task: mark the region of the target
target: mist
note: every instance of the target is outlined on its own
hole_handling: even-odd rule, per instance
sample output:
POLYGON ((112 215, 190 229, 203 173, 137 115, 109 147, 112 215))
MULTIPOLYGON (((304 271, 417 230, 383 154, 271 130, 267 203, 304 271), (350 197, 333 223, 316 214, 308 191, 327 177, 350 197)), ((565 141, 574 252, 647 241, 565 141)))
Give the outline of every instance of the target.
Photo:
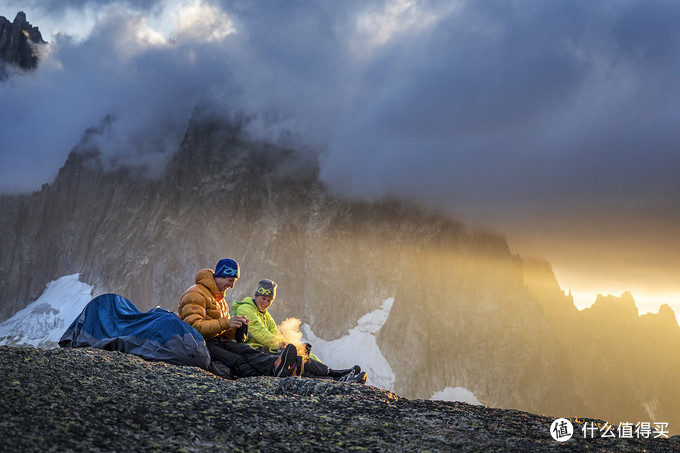
MULTIPOLYGON (((402 0, 330 2, 151 1, 141 2, 79 0, 62 2, 4 1, 0 13, 11 20, 22 9, 48 42, 37 70, 0 83, 2 147, 0 151, 0 191, 26 193, 52 181, 68 154, 88 130, 87 140, 98 146, 107 164, 140 166, 157 176, 178 147, 188 121, 198 110, 230 118, 248 118, 248 133, 259 140, 291 143, 319 155, 322 179, 334 190, 347 196, 373 200, 388 196, 409 200, 506 233, 516 248, 558 258, 555 268, 576 266, 566 258, 571 242, 595 253, 588 258, 589 274, 605 268, 601 238, 617 236, 618 264, 642 255, 637 265, 649 270, 666 261, 671 274, 680 269, 677 246, 669 246, 680 224, 676 199, 680 196, 678 138, 675 128, 680 118, 680 94, 675 86, 680 70, 680 3, 669 1, 594 2, 590 1, 410 1, 402 0), (651 249, 645 237, 657 237, 651 249)), ((680 293, 674 283, 669 292, 680 293)))
POLYGON ((107 155, 123 162, 155 162, 158 153, 172 152, 195 107, 211 107, 226 115, 245 114, 251 118, 251 131, 272 141, 291 133, 323 154, 323 177, 338 190, 363 197, 394 195, 435 203, 454 211, 494 211, 513 205, 537 207, 587 199, 590 203, 650 199, 671 201, 680 190, 673 172, 680 160, 673 127, 680 118, 678 96, 673 88, 677 78, 680 5, 664 1, 601 5, 578 1, 560 2, 344 2, 341 6, 301 2, 143 2, 132 8, 128 2, 106 1, 96 17, 91 18, 94 2, 78 1, 24 6, 31 21, 31 7, 59 19, 81 15, 82 22, 53 35, 37 22, 50 42, 38 71, 0 85, 8 109, 3 109, 3 190, 32 190, 49 181, 87 128, 95 127, 107 117, 113 119, 98 143, 107 155), (87 28, 87 20, 93 22, 85 38, 73 38, 87 28))

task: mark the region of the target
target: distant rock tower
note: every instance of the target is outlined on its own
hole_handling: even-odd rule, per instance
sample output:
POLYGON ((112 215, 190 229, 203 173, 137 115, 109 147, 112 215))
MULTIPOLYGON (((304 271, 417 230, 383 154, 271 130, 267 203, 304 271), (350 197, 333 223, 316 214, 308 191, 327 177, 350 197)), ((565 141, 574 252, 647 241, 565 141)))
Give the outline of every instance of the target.
POLYGON ((39 46, 47 43, 43 39, 38 28, 33 26, 28 23, 24 12, 20 10, 12 23, 4 17, 0 16, 0 80, 7 78, 7 70, 8 65, 13 65, 25 70, 35 69, 38 63, 39 46))

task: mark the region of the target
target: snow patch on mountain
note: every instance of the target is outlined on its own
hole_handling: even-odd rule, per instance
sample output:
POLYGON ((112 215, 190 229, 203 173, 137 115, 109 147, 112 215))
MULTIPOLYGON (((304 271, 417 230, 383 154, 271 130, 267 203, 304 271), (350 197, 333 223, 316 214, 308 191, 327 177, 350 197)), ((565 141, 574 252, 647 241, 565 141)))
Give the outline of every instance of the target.
POLYGON ((348 368, 356 364, 360 365, 363 371, 367 371, 368 379, 366 383, 387 390, 393 390, 395 379, 394 372, 377 345, 375 335, 386 322, 395 298, 389 298, 384 300, 381 307, 361 317, 357 322, 357 326, 349 330, 347 335, 336 340, 328 341, 317 337, 308 324, 303 324, 302 328, 306 339, 313 345, 313 353, 333 368, 348 368))
POLYGON ((475 396, 471 391, 462 387, 446 387, 441 391, 435 392, 429 400, 454 401, 463 402, 476 405, 483 405, 475 396))
POLYGON ((92 298, 93 288, 79 280, 79 274, 72 274, 48 283, 44 292, 38 299, 5 321, 0 324, 0 345, 29 346, 44 348, 55 348, 62 335, 68 327, 76 318, 92 298))

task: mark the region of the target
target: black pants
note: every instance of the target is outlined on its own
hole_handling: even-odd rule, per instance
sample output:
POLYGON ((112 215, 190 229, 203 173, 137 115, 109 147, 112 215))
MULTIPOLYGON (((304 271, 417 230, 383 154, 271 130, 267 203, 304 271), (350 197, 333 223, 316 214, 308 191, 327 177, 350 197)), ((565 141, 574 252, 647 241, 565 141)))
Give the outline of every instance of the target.
POLYGON ((264 353, 251 347, 244 343, 238 343, 218 338, 214 338, 206 341, 207 346, 212 360, 220 362, 226 365, 239 377, 262 376, 262 375, 269 376, 273 375, 274 363, 278 356, 264 353))
MULTIPOLYGON (((304 357, 304 366, 302 375, 303 377, 318 378, 318 377, 331 379, 329 375, 330 369, 327 365, 321 362, 314 360, 309 357, 304 357)), ((272 354, 269 348, 263 346, 256 349, 263 352, 263 353, 271 355, 272 354)))
POLYGON ((311 359, 307 359, 304 364, 303 376, 308 377, 327 377, 330 370, 328 366, 321 362, 311 359))

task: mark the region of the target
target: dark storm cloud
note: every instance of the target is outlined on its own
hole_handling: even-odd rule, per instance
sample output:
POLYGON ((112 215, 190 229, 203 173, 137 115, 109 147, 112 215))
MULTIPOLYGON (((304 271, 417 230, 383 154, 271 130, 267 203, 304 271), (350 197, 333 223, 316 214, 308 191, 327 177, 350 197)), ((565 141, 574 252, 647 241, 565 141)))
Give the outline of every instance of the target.
POLYGON ((674 131, 679 115, 680 98, 673 86, 678 77, 680 29, 674 25, 680 17, 680 4, 669 2, 498 2, 470 2, 426 31, 391 43, 366 71, 369 88, 335 135, 326 158, 325 176, 337 187, 359 194, 394 194, 420 200, 433 199, 451 211, 495 214, 512 205, 542 209, 546 203, 579 201, 622 202, 630 197, 661 196, 670 201, 680 194, 672 169, 680 166, 679 140, 674 131))
MULTIPOLYGON (((497 218, 507 211, 539 211, 556 204, 628 202, 650 198, 667 201, 679 194, 672 170, 680 164, 675 131, 680 105, 675 83, 679 76, 680 4, 670 1, 634 1, 622 2, 501 0, 457 2, 235 2, 209 3, 232 20, 235 33, 210 42, 181 34, 164 46, 142 45, 135 36, 169 2, 108 2, 87 40, 73 40, 62 34, 53 41, 51 54, 35 75, 14 79, 0 88, 2 96, 18 107, 0 118, 13 132, 1 154, 5 168, 33 167, 36 159, 43 167, 16 181, 3 172, 2 188, 33 188, 49 180, 84 131, 108 117, 113 119, 99 144, 119 162, 151 162, 172 152, 195 105, 208 105, 226 114, 243 113, 252 117, 251 132, 275 141, 289 132, 322 153, 322 176, 339 192, 365 197, 398 196, 429 203, 458 214, 497 218), (34 155, 30 162, 14 158, 23 151, 34 155)), ((26 4, 56 14, 93 7, 90 1, 26 4)))
MULTIPOLYGON (((14 77, 0 87, 3 102, 15 108, 0 111, 5 140, 0 155, 3 163, 0 189, 12 191, 32 190, 51 180, 85 130, 104 124, 104 129, 89 140, 100 147, 111 163, 119 165, 143 165, 159 168, 179 144, 189 118, 195 108, 214 110, 225 116, 246 115, 251 118, 250 128, 260 139, 277 140, 290 132, 304 132, 305 142, 320 146, 327 135, 333 105, 342 99, 342 93, 333 94, 333 78, 342 79, 347 73, 336 71, 337 44, 331 31, 340 15, 325 6, 304 8, 302 3, 281 3, 267 8, 246 3, 227 11, 212 3, 188 2, 189 6, 199 7, 201 16, 193 18, 193 27, 188 31, 176 24, 163 44, 156 43, 147 26, 154 15, 141 14, 139 5, 132 11, 123 3, 97 17, 86 39, 78 39, 62 33, 54 36, 36 73, 14 77), (228 30, 235 25, 239 30, 230 36, 228 30)), ((185 9, 164 19, 184 20, 192 12, 185 9)), ((164 12, 159 2, 154 13, 157 17, 164 12)))
POLYGON ((102 8, 111 5, 122 5, 130 9, 141 11, 147 10, 156 5, 162 2, 162 0, 21 0, 22 8, 27 11, 38 10, 44 11, 46 14, 55 15, 61 17, 67 10, 82 10, 83 8, 90 7, 102 8))

